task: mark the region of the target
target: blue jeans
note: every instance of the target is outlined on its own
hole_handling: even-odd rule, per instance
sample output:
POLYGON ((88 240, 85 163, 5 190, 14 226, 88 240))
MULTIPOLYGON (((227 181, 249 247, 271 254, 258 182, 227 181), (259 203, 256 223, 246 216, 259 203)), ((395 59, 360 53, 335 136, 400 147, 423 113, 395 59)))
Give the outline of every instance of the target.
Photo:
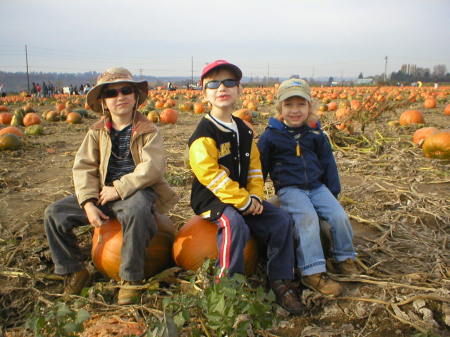
POLYGON ((311 190, 305 190, 295 187, 286 187, 279 190, 278 195, 281 204, 281 208, 285 209, 293 218, 295 226, 294 234, 298 245, 296 249, 297 264, 303 276, 326 272, 326 263, 320 237, 320 233, 319 216, 329 223, 331 234, 331 253, 334 259, 339 262, 349 259, 354 259, 356 255, 353 246, 352 239, 353 235, 351 223, 345 211, 338 201, 324 184, 319 187, 311 190))

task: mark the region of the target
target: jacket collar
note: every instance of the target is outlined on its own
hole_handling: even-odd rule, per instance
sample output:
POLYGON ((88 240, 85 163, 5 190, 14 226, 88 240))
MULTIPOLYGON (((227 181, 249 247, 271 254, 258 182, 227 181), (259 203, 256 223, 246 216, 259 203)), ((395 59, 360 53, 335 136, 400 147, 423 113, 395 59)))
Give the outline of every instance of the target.
MULTIPOLYGON (((268 122, 268 126, 269 128, 281 131, 286 131, 290 128, 289 127, 279 120, 273 117, 271 117, 268 122)), ((302 131, 307 131, 311 128, 306 125, 301 125, 303 126, 298 127, 298 130, 304 132, 302 131)))
MULTIPOLYGON (((156 129, 155 125, 144 116, 138 111, 136 111, 133 123, 132 131, 132 135, 136 135, 146 133, 154 132, 156 129)), ((90 127, 91 129, 96 130, 104 129, 108 132, 110 132, 112 125, 110 118, 106 116, 102 116, 100 120, 99 120, 90 127)))

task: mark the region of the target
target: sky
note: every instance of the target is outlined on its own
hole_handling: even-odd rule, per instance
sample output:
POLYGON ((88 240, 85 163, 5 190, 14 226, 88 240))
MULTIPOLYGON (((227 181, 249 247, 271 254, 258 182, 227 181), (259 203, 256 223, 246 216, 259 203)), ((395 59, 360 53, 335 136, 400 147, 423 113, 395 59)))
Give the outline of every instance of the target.
POLYGON ((332 76, 338 78, 376 75, 398 71, 402 64, 413 64, 433 70, 433 66, 444 63, 450 72, 450 0, 219 0, 167 0, 163 1, 143 0, 0 0, 0 71, 26 71, 25 44, 27 48, 29 71, 44 72, 100 72, 112 66, 124 66, 137 75, 198 77, 204 65, 217 59, 224 59, 239 66, 246 77, 287 77, 294 74, 307 78, 332 76))

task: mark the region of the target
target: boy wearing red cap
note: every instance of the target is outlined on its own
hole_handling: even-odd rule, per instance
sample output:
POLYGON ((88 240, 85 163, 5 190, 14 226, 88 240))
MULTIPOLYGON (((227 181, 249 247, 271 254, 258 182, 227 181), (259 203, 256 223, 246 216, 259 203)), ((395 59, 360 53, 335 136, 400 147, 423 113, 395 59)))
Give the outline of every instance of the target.
POLYGON ((264 184, 258 150, 253 139, 253 131, 240 119, 231 115, 241 92, 240 82, 242 73, 238 67, 224 60, 219 60, 207 65, 203 70, 200 79, 204 95, 213 108, 200 122, 189 140, 189 161, 194 174, 191 196, 191 205, 195 213, 215 223, 218 227, 217 245, 219 254, 217 264, 220 270, 219 277, 244 272, 243 249, 251 234, 267 246, 267 272, 269 281, 279 304, 291 313, 301 313, 301 303, 295 291, 290 288, 287 281, 293 279, 294 256, 292 235, 293 221, 287 213, 263 200, 263 188, 264 184))

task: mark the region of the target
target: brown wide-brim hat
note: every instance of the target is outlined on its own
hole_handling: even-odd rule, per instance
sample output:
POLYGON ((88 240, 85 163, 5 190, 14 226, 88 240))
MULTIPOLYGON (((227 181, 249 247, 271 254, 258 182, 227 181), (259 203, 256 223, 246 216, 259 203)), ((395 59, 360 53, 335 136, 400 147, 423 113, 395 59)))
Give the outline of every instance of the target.
POLYGON ((127 69, 118 67, 108 69, 97 78, 96 85, 87 93, 86 101, 89 106, 93 111, 102 113, 102 108, 101 104, 100 95, 104 86, 109 84, 124 83, 130 83, 134 85, 138 90, 138 96, 137 100, 138 105, 142 104, 146 99, 148 95, 148 81, 137 81, 133 80, 132 75, 127 69))

